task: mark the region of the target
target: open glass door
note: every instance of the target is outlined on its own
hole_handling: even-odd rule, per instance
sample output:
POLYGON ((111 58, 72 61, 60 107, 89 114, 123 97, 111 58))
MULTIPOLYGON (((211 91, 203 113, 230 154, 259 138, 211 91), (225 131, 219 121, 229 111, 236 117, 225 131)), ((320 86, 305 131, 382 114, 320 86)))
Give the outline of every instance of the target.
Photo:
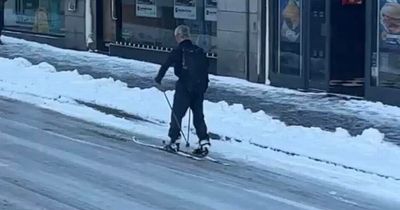
POLYGON ((329 88, 329 30, 328 26, 329 24, 329 7, 331 0, 310 0, 308 5, 307 5, 309 17, 308 26, 308 46, 307 61, 308 83, 308 88, 322 90, 327 91, 329 88))
POLYGON ((270 22, 273 28, 271 34, 273 38, 273 46, 271 50, 272 55, 271 58, 272 63, 270 72, 270 78, 273 85, 282 86, 300 89, 317 89, 325 91, 329 89, 329 30, 327 26, 329 22, 329 8, 330 0, 274 0, 272 7, 271 14, 276 14, 273 21, 270 22))

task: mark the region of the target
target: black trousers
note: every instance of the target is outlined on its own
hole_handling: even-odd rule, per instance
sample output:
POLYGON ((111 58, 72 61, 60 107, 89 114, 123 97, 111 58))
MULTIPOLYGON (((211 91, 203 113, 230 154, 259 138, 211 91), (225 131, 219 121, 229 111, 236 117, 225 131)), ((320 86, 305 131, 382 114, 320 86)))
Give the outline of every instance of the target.
POLYGON ((5 2, 2 1, 4 0, 0 0, 0 34, 2 29, 3 31, 4 23, 4 6, 5 2))
MULTIPOLYGON (((3 9, 2 11, 0 7, 0 36, 1 36, 3 28, 4 28, 4 11, 3 9)), ((0 6, 1 8, 1 4, 0 6)), ((0 0, 1 1, 3 0, 0 0)))
POLYGON ((199 140, 204 140, 209 138, 207 131, 207 127, 204 119, 203 106, 204 97, 204 93, 189 92, 183 85, 183 84, 178 81, 176 87, 174 98, 173 105, 171 116, 169 135, 172 141, 177 140, 180 136, 180 130, 182 122, 182 118, 184 117, 186 113, 189 108, 193 111, 193 123, 199 140))

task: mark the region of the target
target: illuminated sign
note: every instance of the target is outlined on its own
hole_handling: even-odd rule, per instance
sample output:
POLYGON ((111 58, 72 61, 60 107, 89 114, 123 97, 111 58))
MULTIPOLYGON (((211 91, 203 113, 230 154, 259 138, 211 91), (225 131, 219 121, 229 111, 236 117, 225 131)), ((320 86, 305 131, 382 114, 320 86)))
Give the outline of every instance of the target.
POLYGON ((361 5, 363 2, 363 0, 342 0, 342 5, 361 5))

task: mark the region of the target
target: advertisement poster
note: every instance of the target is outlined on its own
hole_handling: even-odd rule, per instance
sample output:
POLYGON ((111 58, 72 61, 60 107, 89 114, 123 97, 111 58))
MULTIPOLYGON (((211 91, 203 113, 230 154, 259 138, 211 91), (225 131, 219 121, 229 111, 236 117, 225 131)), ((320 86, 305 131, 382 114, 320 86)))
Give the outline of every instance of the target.
POLYGON ((36 12, 34 20, 33 30, 34 32, 43 33, 49 33, 49 23, 48 14, 47 10, 43 7, 40 7, 36 12))
POLYGON ((157 7, 155 1, 157 0, 136 0, 136 14, 137 16, 146 17, 158 17, 157 14, 157 7))
POLYGON ((299 0, 279 0, 280 24, 280 47, 279 52, 280 58, 279 62, 280 68, 279 70, 281 74, 299 75, 301 74, 301 47, 300 43, 301 39, 301 8, 299 0))
POLYGON ((380 33, 381 47, 391 49, 398 51, 400 48, 400 2, 393 0, 380 0, 380 33))
POLYGON ((208 21, 217 21, 217 0, 205 0, 205 20, 208 21))
POLYGON ((379 9, 379 46, 380 58, 379 60, 380 70, 385 72, 394 73, 399 76, 400 72, 400 0, 380 0, 379 9))
POLYGON ((280 4, 281 24, 281 41, 294 42, 299 42, 300 40, 301 15, 300 3, 299 0, 280 0, 280 4))
POLYGON ((196 8, 196 0, 175 0, 174 9, 174 16, 175 18, 186 19, 195 20, 197 19, 196 8))

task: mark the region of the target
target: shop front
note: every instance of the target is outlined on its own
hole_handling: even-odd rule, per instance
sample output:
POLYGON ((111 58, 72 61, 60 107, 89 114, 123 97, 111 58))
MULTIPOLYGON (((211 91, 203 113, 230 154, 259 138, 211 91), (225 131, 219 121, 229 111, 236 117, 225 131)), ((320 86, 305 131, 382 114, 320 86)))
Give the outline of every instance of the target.
POLYGON ((366 96, 368 99, 382 101, 389 104, 400 105, 400 1, 394 0, 379 0, 377 1, 368 1, 367 10, 370 15, 367 18, 367 22, 372 24, 367 24, 367 55, 366 72, 367 76, 366 85, 366 96))
POLYGON ((42 34, 63 35, 65 34, 65 20, 64 22, 65 12, 64 7, 65 3, 64 0, 8 0, 5 5, 5 26, 8 30, 12 30, 24 32, 38 33, 42 34))
POLYGON ((269 11, 273 18, 269 19, 270 43, 270 64, 269 76, 273 85, 308 90, 316 90, 362 96, 364 92, 363 82, 364 78, 365 48, 365 3, 361 1, 331 0, 270 0, 269 11))
POLYGON ((357 96, 376 101, 381 101, 388 104, 400 105, 400 0, 380 0, 376 1, 348 0, 270 0, 266 8, 270 14, 266 21, 268 25, 267 59, 269 68, 269 75, 272 85, 307 90, 313 90, 357 96))
POLYGON ((97 10, 102 11, 103 15, 99 15, 97 19, 97 32, 98 48, 109 52, 113 55, 151 62, 160 63, 164 61, 167 54, 176 44, 174 36, 174 30, 178 25, 183 24, 187 25, 191 28, 192 40, 198 45, 206 50, 211 61, 214 64, 212 72, 216 69, 217 46, 217 0, 103 0, 98 2, 97 10))
POLYGON ((81 49, 87 49, 87 38, 85 29, 87 21, 85 9, 89 6, 90 9, 90 1, 80 0, 8 0, 5 5, 5 30, 4 34, 15 37, 48 44, 64 48, 81 49))
POLYGON ((269 77, 273 85, 302 89, 313 88, 324 90, 328 90, 328 76, 329 54, 328 50, 329 40, 329 35, 326 30, 326 25, 329 20, 327 14, 328 6, 326 0, 316 1, 288 0, 274 0, 269 2, 269 12, 273 18, 269 18, 270 28, 270 54, 269 77))

